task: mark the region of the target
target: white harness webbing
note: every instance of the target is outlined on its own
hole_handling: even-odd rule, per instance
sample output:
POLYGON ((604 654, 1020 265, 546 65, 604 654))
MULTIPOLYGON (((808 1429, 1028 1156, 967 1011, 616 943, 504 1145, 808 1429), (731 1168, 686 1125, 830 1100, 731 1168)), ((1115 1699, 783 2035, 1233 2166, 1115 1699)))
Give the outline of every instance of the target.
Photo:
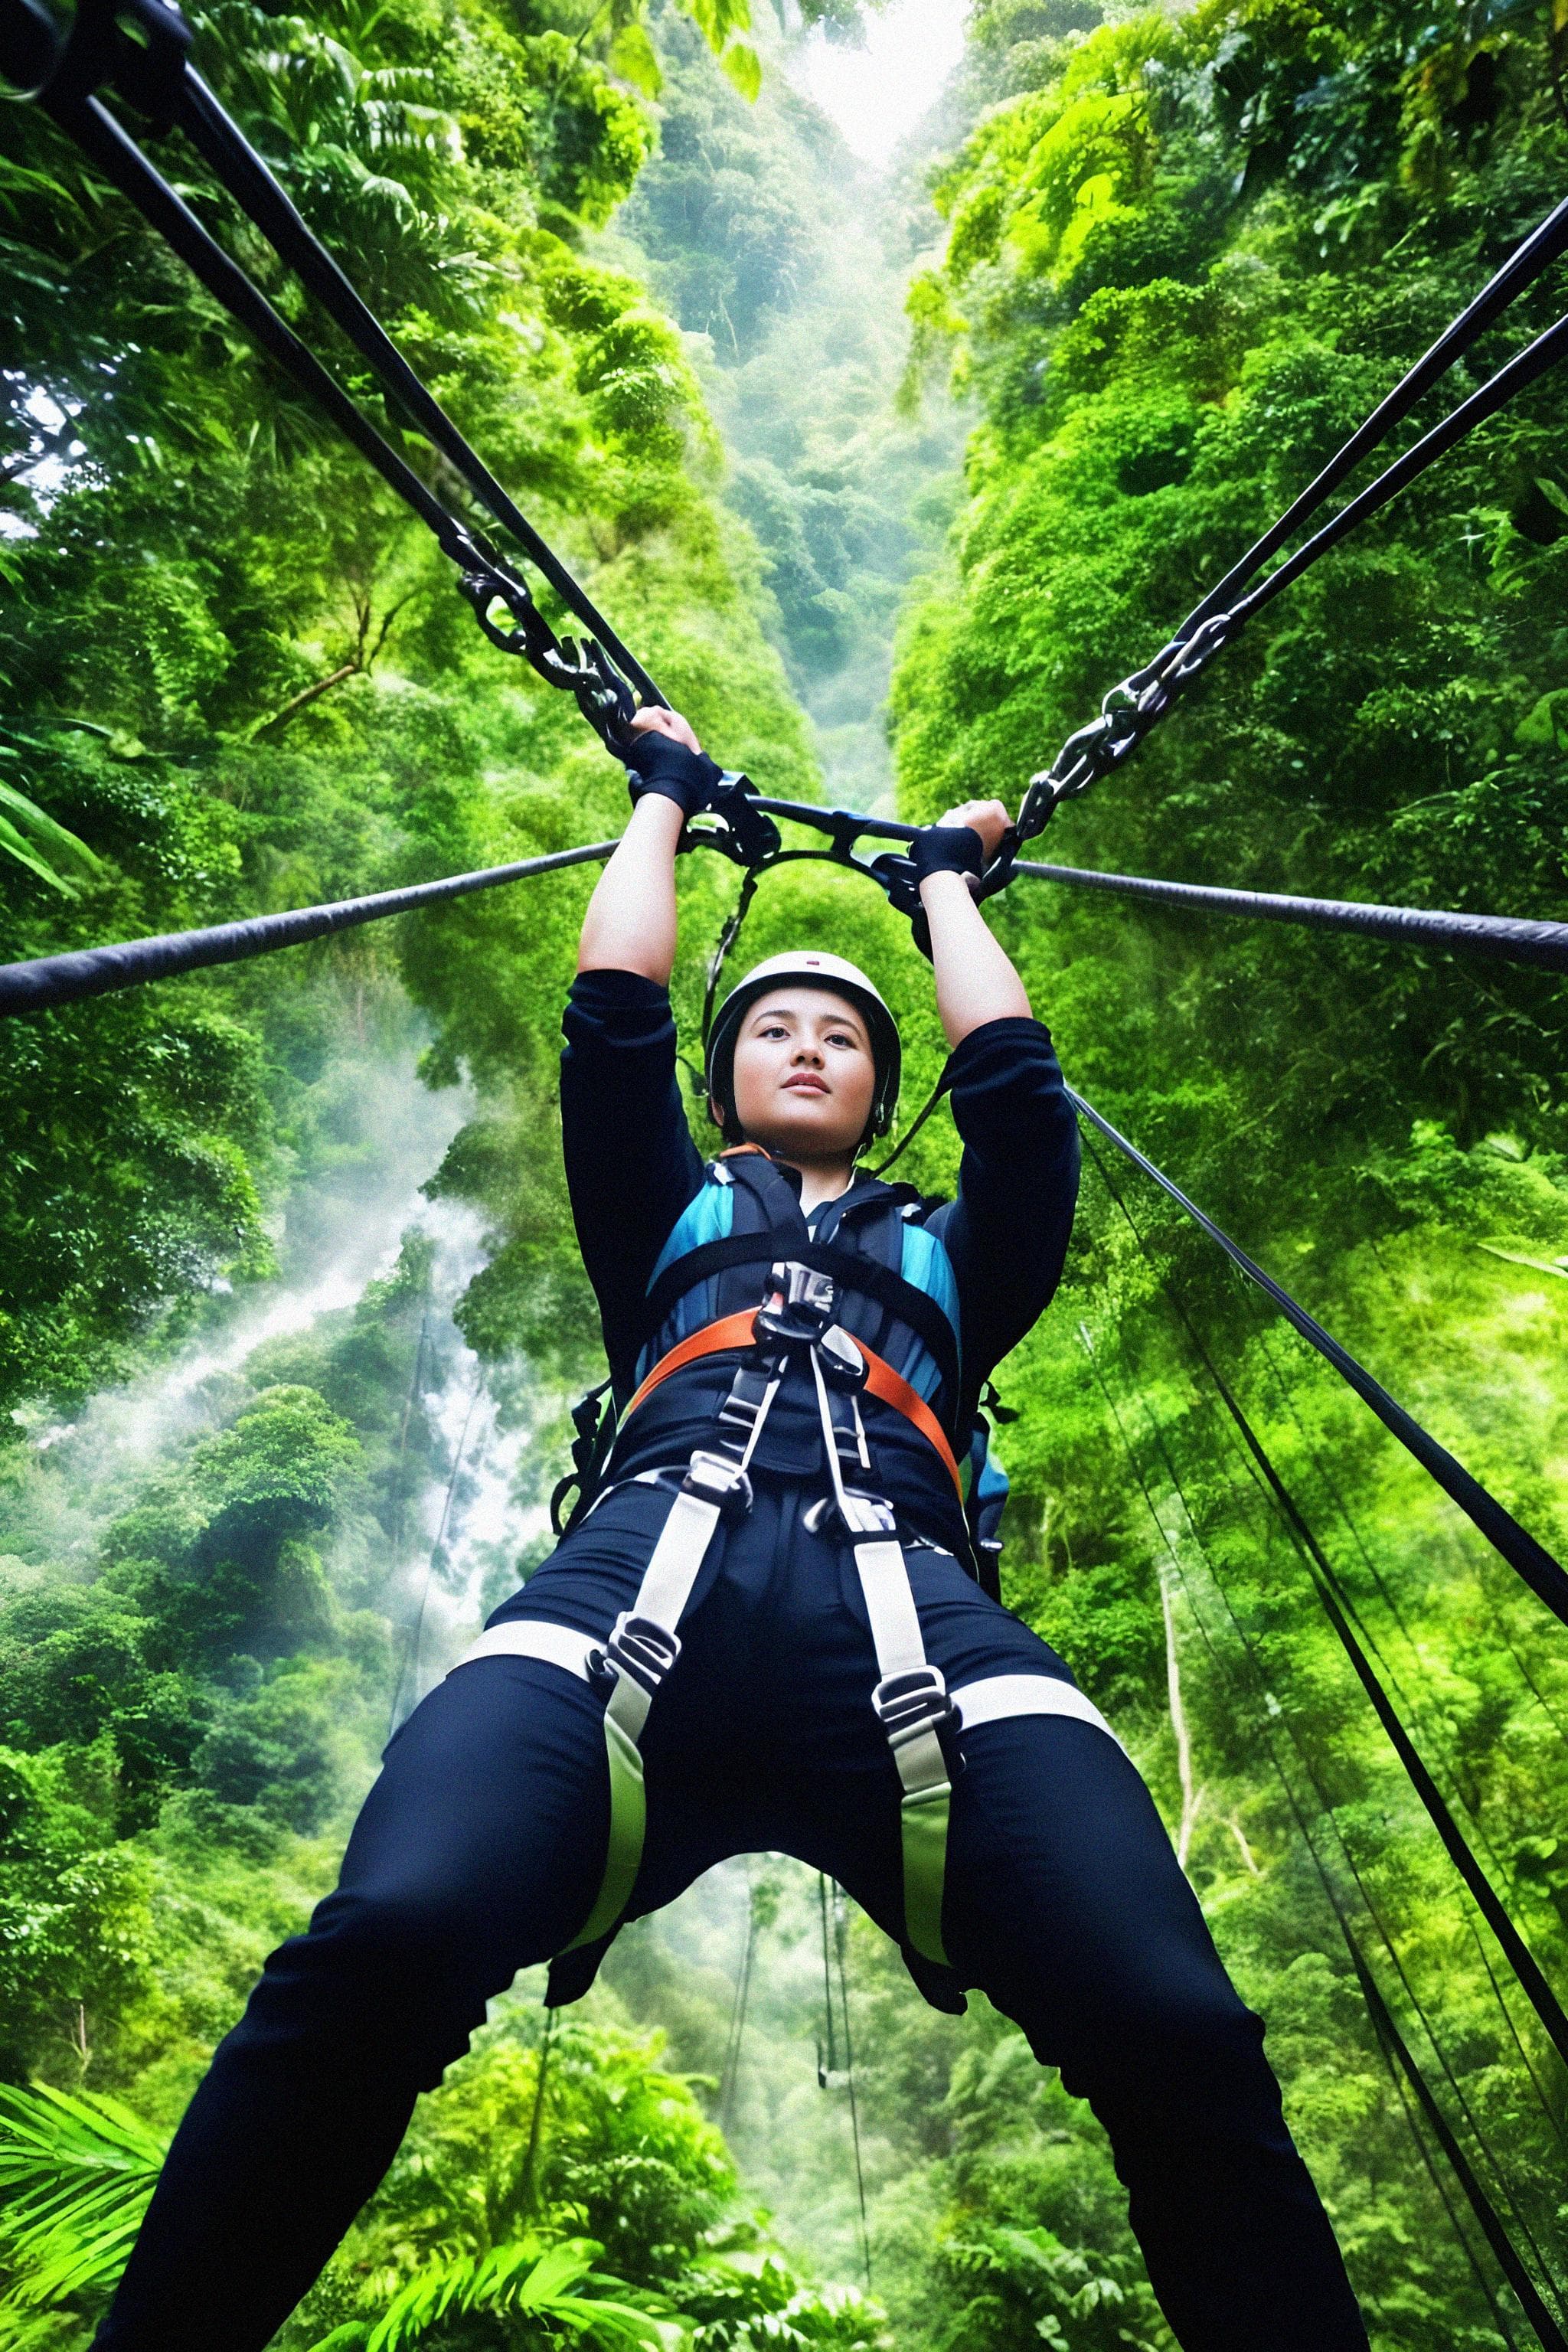
MULTIPOLYGON (((1069 1684, 1041 1673, 984 1677, 950 1695, 941 1670, 928 1661, 895 1512, 884 1498, 845 1486, 842 1464, 864 1469, 870 1462, 855 1390, 865 1365, 847 1336, 830 1324, 832 1284, 805 1267, 783 1263, 773 1270, 784 1283, 776 1313, 811 1316, 819 1287, 825 1301, 815 1320, 785 1327, 779 1334, 786 1348, 805 1346, 812 1364, 833 1496, 806 1513, 806 1526, 818 1532, 829 1509, 851 1541, 879 1674, 871 1702, 884 1730, 900 1779, 905 1920, 910 1943, 925 1959, 946 1966, 941 1923, 951 1787, 940 1734, 943 1723, 963 1730, 1013 1716, 1053 1714, 1079 1719, 1115 1738, 1098 1709, 1069 1684)), ((640 1581, 636 1601, 602 1641, 541 1620, 511 1619, 483 1633, 457 1664, 508 1654, 539 1659, 590 1683, 612 1674, 604 1721, 612 1805, 605 1874, 590 1916, 567 1950, 595 1941, 615 1927, 633 1892, 646 1835, 646 1791, 639 1744, 656 1693, 680 1654, 679 1626, 721 1518, 744 1516, 752 1505, 748 1466, 783 1376, 783 1356, 772 1363, 762 1394, 740 1373, 721 1420, 749 1422, 743 1449, 693 1454, 640 1581)))
MULTIPOLYGON (((956 1688, 950 1694, 961 1732, 992 1722, 1024 1716, 1059 1716, 1089 1724, 1122 1745, 1103 1714, 1072 1684, 1040 1672, 1025 1672, 983 1678, 956 1688)), ((592 1681, 592 1660, 604 1650, 604 1640, 542 1619, 508 1619, 480 1634, 450 1670, 489 1657, 519 1655, 552 1664, 585 1682, 592 1681)))

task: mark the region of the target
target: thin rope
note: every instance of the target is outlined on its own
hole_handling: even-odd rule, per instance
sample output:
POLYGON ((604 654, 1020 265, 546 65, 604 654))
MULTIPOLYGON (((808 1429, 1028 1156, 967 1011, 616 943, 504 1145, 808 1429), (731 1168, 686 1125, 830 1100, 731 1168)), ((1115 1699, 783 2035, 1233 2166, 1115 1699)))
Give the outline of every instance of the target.
POLYGON ((719 2119, 727 2137, 731 2129, 737 2089, 739 2063, 744 2030, 758 1927, 755 1895, 748 1875, 747 1923, 741 1966, 736 1983, 720 2087, 719 2119))
MULTIPOLYGON (((1339 1822, 1338 1813, 1292 1725, 1289 1733, 1346 1867, 1446 2080, 1544 2277, 1561 2293, 1555 2272, 1517 2197, 1507 2170, 1496 2154, 1463 2086, 1430 2013, 1410 1977, 1397 1944, 1339 1822)), ((1144 1400, 1144 1410, 1185 1517, 1234 1631, 1247 1650, 1262 1690, 1264 1682, 1250 1641, 1209 1550, 1199 1533, 1186 1494, 1159 1423, 1144 1400)), ((1550 2129, 1561 2140, 1562 2130, 1548 2096, 1527 2057, 1526 2073, 1550 2129)), ((1482 1946, 1486 1971, 1510 2036, 1524 2055, 1513 2020, 1482 1946)), ((1264 1497, 1269 1496, 1249 1457, 1244 1454, 1244 1465, 1264 1497)), ((1461 1912, 1473 1937, 1477 1935, 1471 1916, 1461 1902, 1461 1912)), ((1289 1528, 1276 1505, 1276 1517, 1289 1528)))
POLYGON ((1340 1595, 1368 1645, 1384 1665, 1394 1690, 1439 1753, 1482 1847, 1498 1871, 1506 1873, 1511 1862, 1498 1850, 1483 1813, 1479 1793, 1467 1771, 1465 1761, 1434 1691, 1434 1673, 1404 1613, 1399 1599, 1386 1581, 1337 1483, 1308 1433, 1292 1391, 1277 1363, 1269 1330, 1260 1329, 1258 1335, 1262 1360, 1277 1400, 1293 1420, 1317 1481, 1346 1530, 1380 1599, 1397 1629, 1420 1683, 1421 1696, 1413 1696, 1367 1626, 1342 1578, 1339 1581, 1340 1595))
MULTIPOLYGON (((1433 2023, 1408 1975, 1395 1942, 1384 1922, 1312 1764, 1291 1726, 1289 1732, 1362 1899, 1453 2093, 1512 2210, 1544 2277, 1556 2287, 1556 2275, 1518 2201, 1505 2170, 1497 2158, 1457 2076, 1433 2023)), ((1095 1153, 1097 1171, 1129 1224, 1143 1255, 1188 1338, 1188 1341, 1234 1420, 1233 1402, 1173 1284, 1154 1261, 1130 1211, 1095 1153)), ((1192 1533, 1235 1631, 1254 1666, 1261 1690, 1264 1682, 1248 1637, 1196 1525, 1185 1490, 1157 1418, 1144 1398, 1144 1409, 1159 1451, 1192 1533)), ((1095 1373, 1131 1456, 1145 1498, 1163 1537, 1164 1530, 1136 1465, 1127 1435, 1097 1364, 1095 1373)), ((1243 1451, 1244 1464, 1293 1537, 1289 1518, 1270 1489, 1261 1482, 1257 1464, 1250 1451, 1243 1451)), ((1554 2134, 1559 2130, 1551 2105, 1527 2061, 1527 2074, 1554 2134)), ((1519 2042, 1513 2020, 1489 1966, 1488 1972, 1510 2035, 1519 2042)), ((1180 1570, 1180 1561, 1165 1536, 1166 1545, 1180 1570)))
POLYGON ((868 2215, 858 2109, 855 2066, 846 1969, 847 1921, 844 1913, 842 1892, 835 1882, 835 1918, 837 1954, 849 2106, 860 2225, 864 2273, 868 2294, 871 2291, 872 2278, 868 2215))
POLYGON ((540 2044, 535 2090, 519 2196, 520 2210, 525 2218, 531 2212, 537 2196, 538 2163, 541 2147, 547 2075, 559 2012, 552 2007, 545 2011, 545 2022, 540 2044))
POLYGON ((934 1112, 948 1091, 950 1083, 945 1069, 929 1097, 891 1152, 869 1171, 873 1177, 880 1180, 901 1155, 934 1112))
POLYGON ((437 1529, 426 1564, 417 1611, 413 1624, 407 1654, 394 1696, 391 1729, 395 1729, 400 1719, 399 1710, 405 1684, 411 1681, 413 1704, 417 1704, 423 1630, 437 1559, 443 1550, 458 1475, 462 1466, 468 1433, 483 1387, 482 1372, 477 1373, 452 1465, 437 1529))
MULTIPOLYGON (((1226 1409, 1280 1509, 1329 1621, 1404 1769, 1456 1867, 1481 1911, 1532 2007, 1564 2062, 1568 2065, 1568 2015, 1514 1924, 1384 1690, 1341 1602, 1333 1569, 1173 1287, 1165 1291, 1226 1409)), ((1146 1256, 1150 1254, 1131 1209, 1117 1192, 1091 1139, 1089 1151, 1106 1188, 1126 1219, 1146 1256)))
POLYGON ((818 2048, 818 2082, 821 2088, 829 2088, 829 2078, 837 2071, 828 1917, 827 1881, 826 1874, 819 1872, 819 1898, 826 2022, 826 2058, 820 2042, 818 2048))
POLYGON ((1068 1098, 1083 1117, 1171 1198, 1339 1373, 1495 1549, 1564 1623, 1568 1623, 1568 1572, 1466 1468, 1421 1425, 1289 1293, 1258 1265, 1167 1175, 1072 1087, 1066 1088, 1068 1098))
MULTIPOLYGON (((1548 2352, 1556 2352, 1563 2341, 1541 2301, 1492 2205, 1444 2122, 1445 2150, 1495 2253, 1500 2245, 1500 2263, 1528 2311, 1532 2302, 1545 2327, 1543 2333, 1532 2311, 1531 2321, 1548 2352)), ((1334 1832, 1368 1912, 1414 2005, 1452 2088, 1459 2089, 1425 2012, 1412 1990, 1394 1948, 1340 1831, 1335 1812, 1293 1727, 1289 1722, 1286 1727, 1325 1817, 1334 1832)), ((1205 1646, 1217 1667, 1224 1671, 1214 1641, 1191 1590, 1184 1565, 1165 1528, 1140 1467, 1127 1431, 1107 1385, 1094 1349, 1089 1346, 1089 1352, 1094 1374, 1114 1422, 1146 1507, 1186 1592, 1205 1646)), ((1266 1751, 1347 1944, 1366 1998, 1367 1977, 1345 1913, 1274 1748, 1272 1734, 1264 1729, 1262 1736, 1266 1751)), ((1152 1413, 1148 1415, 1188 1522, 1251 1670, 1258 1689, 1267 1699, 1267 1685, 1252 1643, 1240 1622, 1198 1532, 1190 1507, 1152 1413)), ((1514 2200, 1506 2177, 1492 2153, 1462 2094, 1458 2094, 1471 2126, 1548 2280, 1553 2276, 1514 2200)), ((1396 2039, 1413 2080, 1419 2079, 1424 2109, 1436 2105, 1379 1995, 1383 2017, 1396 2039)), ((1455 2231, 1473 2270, 1477 2261, 1463 2231, 1455 2231)), ((1383 2032, 1378 2012, 1369 1998, 1368 2003, 1381 2044, 1383 2032)), ((1487 2292, 1489 2305, 1496 2305, 1489 2288, 1487 2292)), ((1424 2162, 1428 2159, 1416 2137, 1424 2162)), ((1452 2209, 1444 2198, 1445 2208, 1452 2217, 1452 2209)))

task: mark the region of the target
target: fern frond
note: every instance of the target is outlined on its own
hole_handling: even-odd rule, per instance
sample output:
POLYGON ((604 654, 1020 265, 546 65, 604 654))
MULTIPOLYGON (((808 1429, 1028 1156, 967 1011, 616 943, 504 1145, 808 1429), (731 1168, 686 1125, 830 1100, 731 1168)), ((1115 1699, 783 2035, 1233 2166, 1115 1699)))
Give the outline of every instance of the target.
POLYGON ((124 2264, 164 2159, 165 2142, 120 2103, 90 2094, 66 2094, 41 2083, 29 2089, 0 2085, 0 2258, 13 2274, 7 2294, 14 2305, 35 2310, 58 2305, 84 2289, 112 2284, 124 2264))

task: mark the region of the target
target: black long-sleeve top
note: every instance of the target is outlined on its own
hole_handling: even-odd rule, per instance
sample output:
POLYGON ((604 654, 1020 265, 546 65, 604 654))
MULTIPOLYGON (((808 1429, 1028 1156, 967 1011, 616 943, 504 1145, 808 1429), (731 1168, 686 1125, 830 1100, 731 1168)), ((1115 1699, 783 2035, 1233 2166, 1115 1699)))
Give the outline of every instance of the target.
MULTIPOLYGON (((650 1277, 673 1226, 705 1182, 705 1170, 688 1127, 677 1077, 676 1031, 667 990, 639 974, 594 970, 574 980, 564 1017, 562 1103, 565 1165, 579 1245, 600 1309, 605 1349, 617 1393, 628 1393, 647 1332, 644 1302, 650 1277)), ((1078 1129, 1047 1030, 1033 1018, 1005 1018, 973 1030, 954 1051, 950 1065, 952 1111, 963 1145, 958 1197, 921 1220, 945 1248, 957 1285, 965 1388, 972 1393, 1048 1304, 1060 1278, 1077 1199, 1078 1129)), ((616 1474, 681 1459, 707 1438, 731 1374, 700 1363, 675 1376, 635 1415, 616 1449, 616 1474)), ((884 1483, 895 1500, 944 1538, 952 1534, 952 1489, 930 1447, 889 1407, 876 1407, 887 1424, 873 1435, 884 1483)))

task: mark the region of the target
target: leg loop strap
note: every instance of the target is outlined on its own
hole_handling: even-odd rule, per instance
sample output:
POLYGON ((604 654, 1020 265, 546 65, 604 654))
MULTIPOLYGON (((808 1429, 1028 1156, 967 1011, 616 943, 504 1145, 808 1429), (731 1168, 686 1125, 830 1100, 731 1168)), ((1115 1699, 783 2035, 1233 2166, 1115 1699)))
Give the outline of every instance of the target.
POLYGON ((1025 1673, 987 1677, 961 1686, 951 1695, 962 1733, 982 1725, 1016 1717, 1048 1715, 1076 1719, 1098 1728, 1120 1746, 1123 1746, 1101 1712, 1079 1689, 1061 1677, 1039 1673, 1025 1673))
POLYGON ((592 1680, 594 1664, 600 1646, 593 1637, 565 1626, 542 1620, 520 1619, 505 1620, 482 1633, 449 1671, 454 1673, 463 1666, 494 1656, 522 1656, 549 1663, 586 1682, 592 1680))
POLYGON ((595 1663, 613 1676, 604 1715, 610 1798, 610 1822, 605 1874, 588 1919, 565 1950, 574 1951, 608 1935, 623 1915, 635 1885, 646 1839, 647 1800, 640 1741, 655 1696, 681 1654, 678 1627, 719 1526, 744 1518, 752 1507, 752 1492, 747 1466, 783 1376, 775 1367, 745 1366, 738 1372, 733 1393, 744 1397, 745 1440, 739 1454, 700 1449, 692 1454, 646 1569, 632 1609, 621 1613, 595 1663))
MULTIPOLYGON (((948 1966, 941 1930, 951 1788, 937 1727, 952 1714, 942 1672, 928 1662, 895 1513, 887 1499, 845 1486, 838 1417, 820 1346, 811 1355, 831 1490, 832 1505, 808 1514, 807 1525, 820 1528, 829 1508, 851 1538, 879 1675, 871 1702, 887 1735, 901 1785, 900 1830, 906 1935, 912 1948, 931 1963, 948 1966)), ((851 1391, 847 1400, 859 1433, 859 1415, 851 1391)), ((857 1452, 866 1457, 862 1432, 857 1452)))

